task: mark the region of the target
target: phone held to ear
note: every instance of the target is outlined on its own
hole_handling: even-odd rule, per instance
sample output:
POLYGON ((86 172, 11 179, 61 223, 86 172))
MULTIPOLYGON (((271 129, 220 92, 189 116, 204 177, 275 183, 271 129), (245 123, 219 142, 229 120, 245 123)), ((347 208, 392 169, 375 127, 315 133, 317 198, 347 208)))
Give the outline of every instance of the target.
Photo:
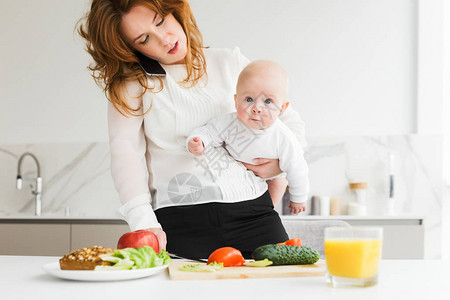
POLYGON ((147 75, 152 76, 166 76, 166 72, 165 71, 159 63, 159 62, 148 57, 139 52, 136 51, 135 54, 137 57, 139 61, 141 68, 145 71, 147 75))

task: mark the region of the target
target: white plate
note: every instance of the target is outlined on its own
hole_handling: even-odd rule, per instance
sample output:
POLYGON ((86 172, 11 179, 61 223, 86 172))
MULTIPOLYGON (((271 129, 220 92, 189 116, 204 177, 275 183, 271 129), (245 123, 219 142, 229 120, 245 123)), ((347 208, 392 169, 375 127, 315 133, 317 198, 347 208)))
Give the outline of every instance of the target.
POLYGON ((78 270, 61 270, 60 267, 59 262, 55 262, 53 263, 46 264, 41 267, 48 273, 53 276, 65 279, 83 281, 105 281, 126 280, 147 277, 158 273, 168 268, 168 264, 162 266, 150 268, 131 270, 109 271, 78 270))

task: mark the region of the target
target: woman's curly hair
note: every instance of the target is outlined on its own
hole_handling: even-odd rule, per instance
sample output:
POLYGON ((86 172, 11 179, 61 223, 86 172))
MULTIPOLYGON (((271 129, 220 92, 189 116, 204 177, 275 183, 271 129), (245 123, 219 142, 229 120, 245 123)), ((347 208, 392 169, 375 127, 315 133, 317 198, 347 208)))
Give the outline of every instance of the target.
MULTIPOLYGON (((122 113, 119 107, 128 115, 138 115, 139 108, 133 108, 128 105, 121 92, 126 82, 136 79, 143 88, 143 94, 147 91, 156 92, 154 87, 150 87, 147 76, 140 66, 132 48, 128 45, 119 33, 119 29, 122 15, 127 13, 135 5, 145 5, 163 17, 172 14, 182 27, 187 37, 187 53, 185 60, 187 76, 181 83, 189 87, 194 86, 206 72, 206 64, 203 49, 203 39, 187 0, 93 0, 90 11, 77 23, 77 31, 86 41, 86 50, 92 57, 94 61, 88 68, 92 71, 92 76, 97 84, 102 87, 109 101, 111 101, 115 108, 122 113)), ((161 91, 163 87, 162 80, 158 77, 152 77, 159 80, 161 91)))

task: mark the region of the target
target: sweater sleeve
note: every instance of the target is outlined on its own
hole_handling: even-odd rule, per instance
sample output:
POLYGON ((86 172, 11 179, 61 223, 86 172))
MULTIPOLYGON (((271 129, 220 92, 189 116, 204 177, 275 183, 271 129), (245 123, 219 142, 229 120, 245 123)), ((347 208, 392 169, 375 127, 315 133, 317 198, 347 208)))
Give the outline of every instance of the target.
MULTIPOLYGON (((108 120, 111 160, 111 171, 114 183, 119 195, 119 197, 123 205, 119 208, 119 212, 129 225, 132 231, 140 229, 153 228, 162 228, 158 222, 151 206, 151 196, 149 192, 145 162, 146 145, 143 124, 144 116, 137 116, 123 115, 109 101, 108 106, 108 120)), ((136 81, 127 85, 125 91, 124 97, 133 108, 139 108, 137 114, 142 114, 142 99, 140 96, 140 87, 136 81)))
POLYGON ((216 147, 222 146, 224 141, 223 134, 222 135, 224 124, 225 119, 222 115, 222 117, 218 117, 210 120, 204 125, 200 127, 193 130, 186 140, 186 149, 188 149, 188 141, 195 137, 199 137, 207 149, 209 146, 216 147))
POLYGON ((309 172, 307 164, 303 156, 303 151, 297 140, 296 141, 293 136, 292 139, 285 142, 280 149, 279 153, 280 169, 287 174, 286 178, 288 182, 291 199, 292 202, 301 203, 306 201, 309 191, 309 172))
POLYGON ((250 62, 250 60, 241 53, 239 47, 235 47, 234 49, 233 47, 233 52, 238 58, 238 62, 239 66, 238 66, 240 71, 244 69, 250 62))
POLYGON ((307 145, 307 144, 305 136, 305 125, 303 121, 301 119, 297 111, 296 111, 289 105, 287 109, 279 116, 279 118, 295 135, 297 139, 297 140, 304 149, 307 145))

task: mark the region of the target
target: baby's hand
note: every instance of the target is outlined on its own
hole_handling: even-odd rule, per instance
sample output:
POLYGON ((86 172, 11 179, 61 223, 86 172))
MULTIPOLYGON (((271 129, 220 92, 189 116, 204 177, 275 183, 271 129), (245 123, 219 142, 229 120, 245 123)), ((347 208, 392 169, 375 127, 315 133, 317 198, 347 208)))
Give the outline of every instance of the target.
POLYGON ((297 203, 290 201, 290 205, 289 206, 291 215, 292 214, 296 214, 306 210, 306 202, 301 203, 297 203))
POLYGON ((199 137, 195 137, 188 141, 188 148, 191 153, 196 156, 201 156, 205 150, 204 144, 203 143, 199 137))

